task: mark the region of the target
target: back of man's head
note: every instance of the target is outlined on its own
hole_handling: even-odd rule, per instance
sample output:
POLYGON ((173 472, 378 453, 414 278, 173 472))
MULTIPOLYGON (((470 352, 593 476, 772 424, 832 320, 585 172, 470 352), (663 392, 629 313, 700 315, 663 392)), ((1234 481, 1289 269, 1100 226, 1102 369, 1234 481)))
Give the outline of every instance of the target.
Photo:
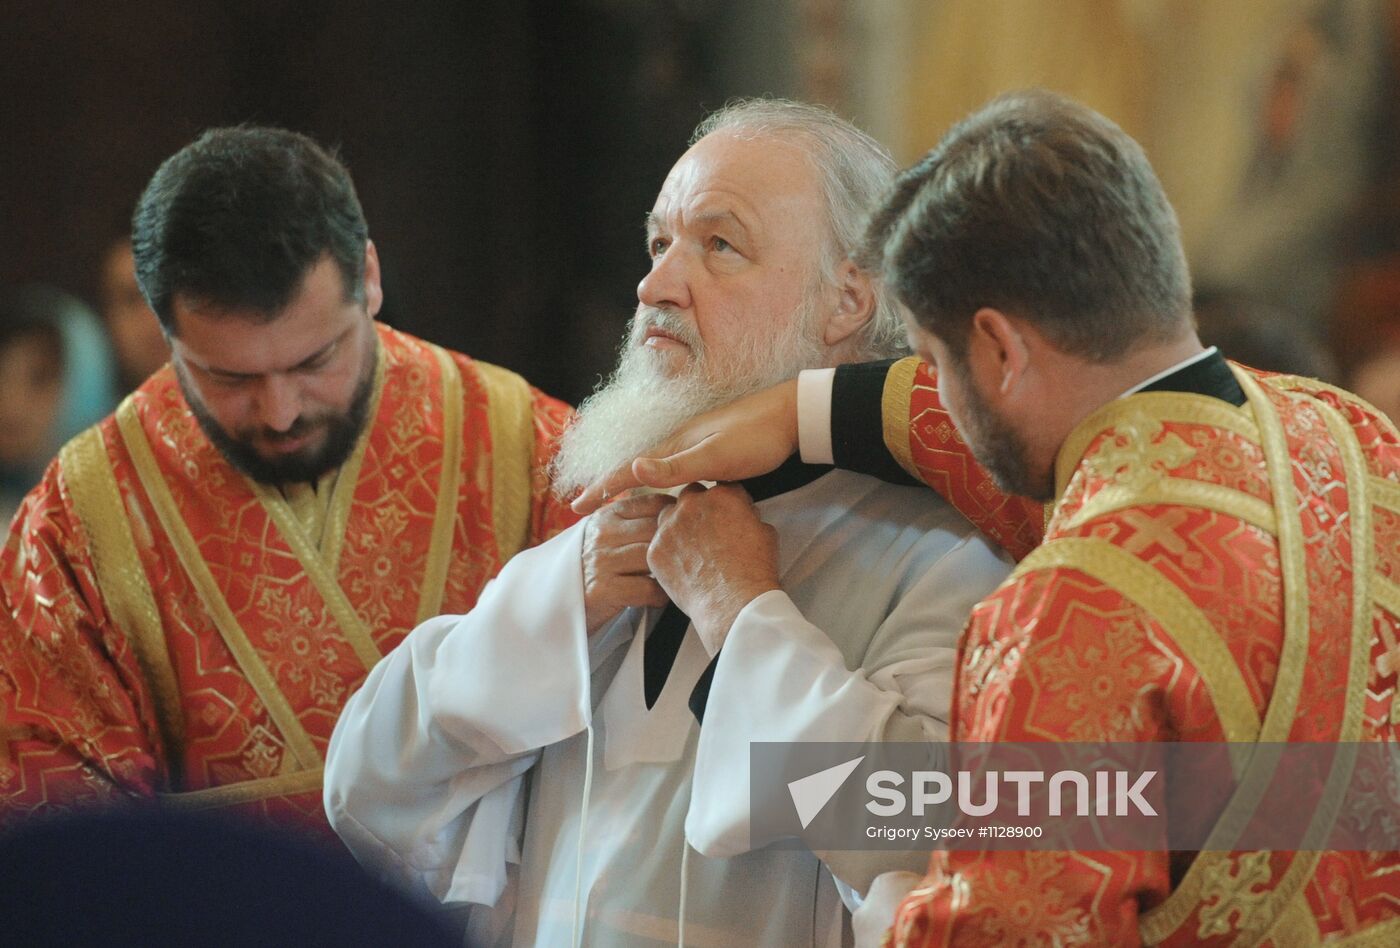
POLYGON ((900 176, 870 221, 863 260, 878 269, 922 327, 936 335, 956 355, 961 354, 974 313, 988 306, 1030 321, 1058 348, 1093 362, 1111 362, 1137 346, 1172 340, 1191 329, 1190 282, 1176 217, 1141 147, 1115 124, 1086 107, 1050 92, 1032 91, 1001 96, 953 127, 930 153, 900 176))
MULTIPOLYGON (((858 255, 868 215, 893 181, 898 166, 886 148, 858 127, 823 106, 776 98, 753 98, 735 100, 703 119, 691 137, 691 145, 712 133, 722 131, 745 137, 771 136, 793 142, 800 146, 818 173, 830 230, 821 272, 830 281, 841 263, 858 255)), ((877 278, 875 309, 850 358, 876 358, 903 353, 905 336, 899 312, 892 296, 877 278)))
POLYGON ((272 319, 293 298, 306 272, 328 253, 341 271, 349 296, 360 298, 368 227, 347 170, 335 157, 305 135, 281 129, 243 126, 209 130, 163 163, 145 189, 133 215, 133 251, 142 292, 168 333, 175 334, 173 303, 178 295, 200 309, 236 310, 272 319))

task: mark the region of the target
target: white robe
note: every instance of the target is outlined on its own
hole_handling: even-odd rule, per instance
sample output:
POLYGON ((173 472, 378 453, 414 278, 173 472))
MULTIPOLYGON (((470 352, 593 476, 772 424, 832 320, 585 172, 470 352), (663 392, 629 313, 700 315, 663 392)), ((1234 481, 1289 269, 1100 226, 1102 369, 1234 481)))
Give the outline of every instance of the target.
POLYGON ((419 884, 446 903, 472 902, 475 931, 514 929, 515 945, 564 946, 574 942, 576 891, 583 894, 581 942, 601 946, 674 944, 683 910, 687 945, 834 945, 842 943, 845 909, 884 870, 925 868, 926 855, 892 853, 824 853, 825 865, 809 852, 750 838, 749 741, 946 740, 957 640, 970 608, 1006 577, 1010 563, 951 508, 923 489, 896 487, 847 472, 832 472, 803 487, 757 504, 761 517, 778 529, 781 589, 758 597, 739 614, 721 651, 701 728, 686 705, 710 658, 690 628, 664 690, 650 712, 643 700, 641 631, 652 626, 660 610, 627 610, 590 641, 584 631, 581 524, 511 560, 468 616, 430 619, 380 663, 347 705, 334 733, 326 764, 325 801, 331 823, 361 861, 419 884))

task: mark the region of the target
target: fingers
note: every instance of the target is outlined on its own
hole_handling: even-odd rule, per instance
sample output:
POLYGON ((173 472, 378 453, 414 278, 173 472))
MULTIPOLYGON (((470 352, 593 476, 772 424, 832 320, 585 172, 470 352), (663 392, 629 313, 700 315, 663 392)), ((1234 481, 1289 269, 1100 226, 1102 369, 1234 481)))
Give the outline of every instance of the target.
POLYGON ((616 518, 628 520, 643 519, 653 519, 666 507, 674 503, 674 498, 664 494, 639 494, 621 497, 608 506, 600 516, 608 515, 616 518))
POLYGON ((669 440, 649 450, 654 456, 640 458, 613 471, 584 490, 571 504, 572 510, 582 515, 590 514, 623 492, 639 487, 647 487, 665 490, 699 479, 690 475, 690 471, 703 469, 706 456, 703 449, 708 438, 676 454, 668 454, 669 440))
POLYGON ((646 557, 647 550, 651 542, 653 531, 648 530, 634 541, 597 550, 585 563, 585 579, 649 573, 646 557))
POLYGON ((615 578, 615 596, 629 606, 636 607, 663 607, 669 604, 670 600, 658 582, 649 576, 625 576, 615 578))
POLYGON ((580 515, 586 515, 592 513, 623 492, 642 485, 632 476, 630 466, 625 466, 616 470, 602 479, 588 486, 571 504, 571 508, 580 515))
POLYGON ((677 453, 666 456, 637 458, 632 464, 631 471, 637 481, 646 486, 658 489, 668 489, 703 479, 706 471, 713 467, 713 446, 710 442, 712 438, 707 437, 696 444, 677 453))

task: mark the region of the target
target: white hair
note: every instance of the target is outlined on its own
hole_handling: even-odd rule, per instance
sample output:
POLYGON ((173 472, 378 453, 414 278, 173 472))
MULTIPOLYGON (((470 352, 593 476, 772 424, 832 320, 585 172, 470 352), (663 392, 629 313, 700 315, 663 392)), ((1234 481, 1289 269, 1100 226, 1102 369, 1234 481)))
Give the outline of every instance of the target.
MULTIPOLYGON (((735 99, 704 119, 695 129, 690 144, 720 130, 750 139, 768 135, 797 141, 819 175, 831 237, 823 269, 827 282, 834 282, 837 267, 847 260, 857 260, 868 216, 893 181, 898 166, 886 148, 869 135, 823 106, 776 98, 735 99)), ((858 335, 854 357, 873 359, 906 354, 905 330, 896 301, 876 274, 869 272, 875 294, 875 306, 870 319, 858 335)))

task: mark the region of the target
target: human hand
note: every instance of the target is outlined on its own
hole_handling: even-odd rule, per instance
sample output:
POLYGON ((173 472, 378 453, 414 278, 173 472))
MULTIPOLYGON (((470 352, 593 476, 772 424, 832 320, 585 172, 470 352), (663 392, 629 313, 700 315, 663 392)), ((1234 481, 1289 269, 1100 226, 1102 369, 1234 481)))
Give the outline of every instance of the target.
POLYGON ((658 516, 658 529, 647 551, 647 562, 654 577, 668 596, 689 617, 709 654, 714 655, 721 647, 737 614, 754 598, 778 587, 777 535, 774 528, 760 520, 748 494, 740 486, 722 485, 707 489, 694 484, 658 516))
POLYGON ((587 488, 572 504, 574 510, 583 515, 598 509, 609 498, 640 485, 664 489, 700 481, 735 481, 764 474, 778 467, 798 449, 797 384, 794 379, 763 390, 693 418, 670 437, 649 450, 647 454, 621 466, 587 488))
POLYGON ((596 512, 584 526, 582 560, 587 634, 592 635, 624 608, 632 606, 664 606, 667 602, 666 594, 648 571, 647 556, 648 547, 657 529, 657 516, 664 509, 675 503, 674 498, 661 494, 646 494, 622 498, 596 512))

